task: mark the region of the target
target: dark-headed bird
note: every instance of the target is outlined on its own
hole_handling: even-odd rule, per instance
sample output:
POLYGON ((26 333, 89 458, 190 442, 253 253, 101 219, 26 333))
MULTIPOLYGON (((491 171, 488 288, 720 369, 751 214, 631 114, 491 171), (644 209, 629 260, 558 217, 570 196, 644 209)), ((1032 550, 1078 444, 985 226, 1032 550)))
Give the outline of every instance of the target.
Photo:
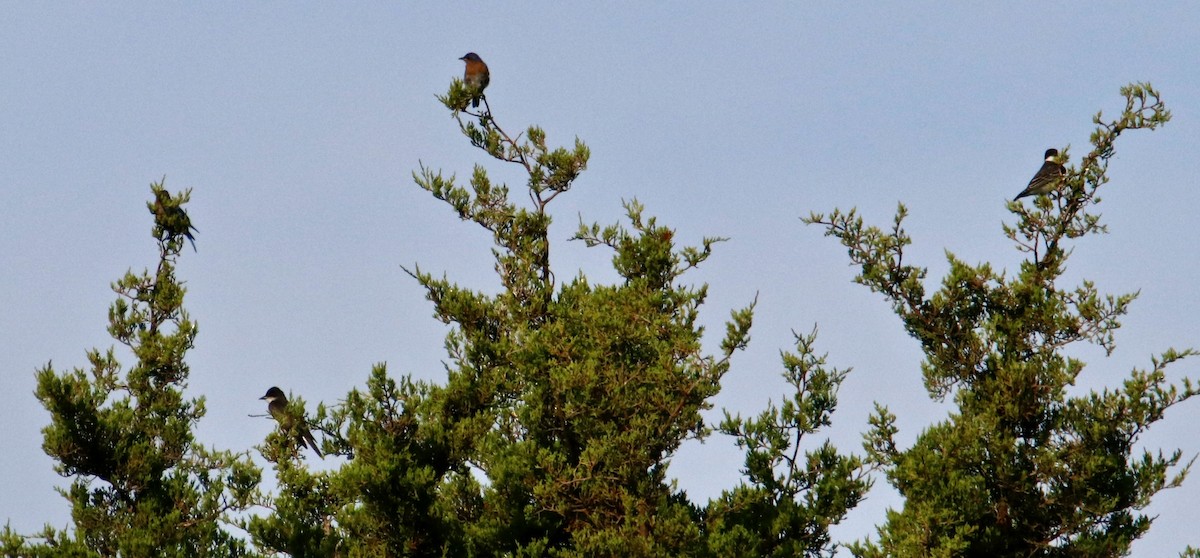
POLYGON ((178 202, 172 200, 170 194, 163 188, 154 188, 155 200, 153 207, 153 212, 156 217, 156 221, 168 235, 181 235, 186 237, 196 252, 193 233, 198 231, 192 224, 188 215, 178 202))
POLYGON ((1059 153, 1056 148, 1046 149, 1044 163, 1031 180, 1025 189, 1012 200, 1016 201, 1023 197, 1047 194, 1056 189, 1062 182, 1066 175, 1065 167, 1058 160, 1059 153))
POLYGON ((320 457, 324 458, 302 416, 299 425, 294 422, 295 418, 288 413, 288 401, 282 390, 277 387, 271 387, 261 399, 268 401, 268 410, 272 417, 279 423, 280 427, 285 433, 294 432, 297 444, 302 447, 306 445, 314 451, 320 457))
POLYGON ((465 85, 472 89, 472 107, 477 108, 483 95, 483 92, 489 83, 490 79, 490 73, 488 67, 475 52, 470 52, 459 59, 465 61, 465 68, 463 81, 465 85))

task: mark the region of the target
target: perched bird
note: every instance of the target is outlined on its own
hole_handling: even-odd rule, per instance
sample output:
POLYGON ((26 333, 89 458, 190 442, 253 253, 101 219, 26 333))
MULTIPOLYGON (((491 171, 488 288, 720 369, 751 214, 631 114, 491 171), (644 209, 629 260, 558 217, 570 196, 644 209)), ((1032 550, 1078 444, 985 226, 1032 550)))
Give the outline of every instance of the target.
POLYGON ((169 194, 165 189, 156 187, 154 190, 155 194, 155 201, 152 209, 157 222, 168 235, 184 235, 192 245, 194 251, 196 251, 193 232, 199 232, 191 223, 190 218, 185 211, 177 202, 173 202, 169 194))
POLYGON ((475 52, 470 52, 459 59, 465 61, 464 84, 473 89, 472 105, 473 109, 478 107, 484 90, 490 82, 490 75, 488 67, 475 52))
POLYGON ((1059 153, 1056 149, 1050 148, 1045 153, 1045 162, 1031 180, 1025 189, 1012 200, 1015 201, 1026 196, 1047 194, 1057 188, 1065 177, 1066 173, 1065 167, 1057 161, 1059 153))
POLYGON ((303 418, 297 426, 294 422, 294 418, 287 412, 288 401, 282 390, 277 387, 271 387, 261 399, 268 401, 268 410, 271 415, 280 424, 280 428, 286 432, 295 432, 296 442, 301 447, 308 446, 320 457, 324 458, 303 418))

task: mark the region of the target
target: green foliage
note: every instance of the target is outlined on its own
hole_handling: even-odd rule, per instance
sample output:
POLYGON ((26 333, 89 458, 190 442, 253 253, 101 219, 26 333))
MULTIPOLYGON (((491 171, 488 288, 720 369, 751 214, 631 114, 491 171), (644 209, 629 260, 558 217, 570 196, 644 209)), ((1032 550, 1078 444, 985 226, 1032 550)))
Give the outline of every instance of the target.
POLYGON ((190 371, 183 357, 193 344, 198 329, 182 306, 185 289, 175 277, 175 262, 191 228, 178 226, 187 220, 182 208, 188 193, 172 198, 159 183, 151 186, 156 202, 147 205, 154 215, 159 254, 156 272, 128 273, 112 286, 118 297, 109 310, 109 334, 131 352, 136 364, 124 372, 112 349, 88 351, 90 370, 57 371, 49 364, 37 372, 37 397, 51 414, 51 424, 44 429, 44 451, 57 461, 56 469, 62 476, 75 478, 69 488, 59 491, 72 503, 73 532, 46 527, 40 534, 25 539, 6 528, 1 539, 7 556, 248 556, 245 543, 222 528, 234 513, 246 509, 256 489, 260 472, 242 455, 208 449, 196 443, 191 430, 205 413, 203 398, 186 400, 183 391, 190 371))
POLYGON ((438 318, 457 326, 447 342, 454 364, 445 390, 436 393, 462 454, 488 480, 481 494, 483 513, 467 526, 475 547, 485 554, 550 555, 662 554, 698 546, 700 533, 690 506, 665 483, 666 461, 685 438, 708 433, 699 414, 717 392, 732 352, 744 345, 750 321, 749 311, 736 315, 719 358, 702 355, 700 343, 703 330, 695 322, 707 289, 678 286, 677 279, 707 257, 712 240, 706 240, 702 249, 674 250, 673 232, 644 217, 636 201, 626 205, 631 226, 581 226, 575 238, 593 246, 608 246, 624 283, 613 286, 593 286, 581 275, 557 290, 549 262, 547 203, 568 189, 587 161, 588 149, 577 140, 574 151, 547 149, 543 131, 531 126, 524 143, 515 143, 488 113, 461 127, 473 143, 498 159, 520 165, 528 172, 532 210, 508 200, 508 187, 492 185, 483 168, 476 168, 469 190, 424 169, 417 183, 493 234, 496 265, 504 290, 496 297, 470 292, 418 270, 413 275, 426 287, 438 318))
MULTIPOLYGON (((255 503, 273 511, 270 515, 245 517, 237 524, 248 532, 261 548, 302 556, 332 555, 338 544, 337 537, 331 537, 331 507, 333 503, 326 475, 312 473, 299 462, 306 448, 297 436, 307 421, 303 414, 304 401, 297 396, 289 399, 285 417, 279 420, 279 428, 269 434, 264 445, 259 448, 263 455, 273 466, 279 493, 273 500, 256 493, 255 503)), ((325 408, 320 406, 317 414, 318 420, 325 417, 325 408)))
POLYGON ((1076 556, 1119 556, 1149 528, 1152 518, 1139 513, 1159 490, 1180 485, 1191 463, 1179 468, 1181 453, 1133 452, 1141 432, 1162 418, 1166 409, 1198 393, 1186 378, 1180 387, 1166 383, 1164 367, 1195 352, 1168 350, 1153 360, 1151 370, 1134 370, 1121 388, 1068 396, 1085 364, 1064 354, 1066 346, 1085 341, 1113 351, 1114 333, 1136 294, 1102 296, 1089 280, 1071 289, 1056 285, 1070 252, 1065 243, 1086 235, 1106 232, 1093 209, 1118 137, 1128 129, 1155 129, 1170 118, 1155 89, 1140 83, 1121 89, 1127 105, 1119 118, 1106 123, 1098 113, 1091 151, 1069 173, 1063 190, 1036 199, 1033 208, 1014 202, 1009 205, 1019 222, 1003 231, 1028 258, 1013 279, 994 272, 988 264, 971 266, 948 254, 950 269, 939 290, 927 297, 923 281, 927 270, 904 262, 904 248, 912 242, 901 226, 907 210, 901 204, 890 232, 866 225, 853 211, 811 216, 807 222, 821 225, 848 248, 851 261, 862 267, 856 281, 887 297, 909 334, 920 342, 925 353, 922 370, 928 391, 935 400, 953 395, 956 410, 947 419, 924 430, 912 447, 902 450, 895 445, 894 415, 878 407, 865 443, 870 459, 882 467, 906 501, 902 510, 890 510, 877 543, 859 543, 852 548, 859 556, 1076 556))
MULTIPOLYGON (((475 292, 416 268, 409 272, 425 289, 438 319, 454 326, 445 341, 450 360, 444 385, 389 378, 383 365, 375 367, 365 392, 353 391, 321 424, 327 450, 350 459, 338 470, 312 475, 286 444, 263 452, 274 464, 281 489, 268 506, 274 513, 249 520, 247 528, 260 548, 301 556, 724 556, 738 553, 739 536, 756 537, 755 546, 782 555, 792 550, 813 555, 833 548, 826 530, 860 499, 866 488, 860 460, 841 456, 826 442, 797 462, 795 447, 783 442, 766 449, 748 442, 752 461, 790 455, 786 481, 769 482, 759 479, 705 508, 692 503, 665 478, 669 460, 684 440, 711 434, 700 413, 709 408, 734 353, 747 345, 753 306, 732 312, 717 355, 704 354, 698 317, 708 288, 684 285, 683 274, 705 262, 719 238, 705 238, 698 247, 676 247, 673 231, 658 224, 636 200, 626 204, 627 224, 581 224, 573 240, 609 249, 620 280, 615 285, 594 285, 581 274, 559 286, 551 267, 548 204, 571 187, 588 162, 588 148, 576 139, 574 149, 548 148, 543 130, 530 126, 523 142, 501 130, 490 112, 466 113, 467 98, 457 81, 443 100, 470 141, 497 160, 522 166, 532 208, 512 201, 507 185, 492 183, 484 167, 476 167, 467 187, 424 166, 413 176, 418 185, 491 234, 500 293, 475 292), (745 505, 781 507, 776 521, 767 527, 745 505)), ((794 433, 793 442, 827 424, 844 371, 828 371, 809 351, 812 339, 804 338, 800 356, 784 355, 797 397, 761 420, 794 433)), ((724 430, 752 441, 766 425, 741 419, 724 430)))
POLYGON ((269 506, 274 514, 250 519, 247 529, 260 547, 297 556, 398 556, 463 555, 463 540, 458 514, 468 512, 471 506, 461 504, 449 481, 474 482, 461 465, 453 471, 440 422, 424 414, 431 409, 428 386, 402 379, 399 384, 386 375, 386 367, 380 364, 373 369, 365 394, 355 389, 332 413, 323 429, 328 436, 325 448, 351 459, 335 472, 312 474, 298 461, 294 443, 281 436, 277 441, 283 452, 268 447, 264 454, 273 461, 281 489, 269 506))
POLYGON ((1113 351, 1116 330, 1136 295, 1102 295, 1090 281, 1069 289, 1057 286, 1073 239, 1105 231, 1093 209, 1119 134, 1159 126, 1170 117, 1149 85, 1127 86, 1125 112, 1110 123, 1097 114, 1093 146, 1059 191, 1010 207, 1018 221, 1003 231, 1028 258, 1013 277, 953 257, 940 289, 926 293, 927 270, 905 262, 904 205, 889 230, 868 226, 852 211, 809 217, 848 248, 861 284, 884 295, 926 354, 921 370, 931 398, 953 400, 955 412, 924 430, 909 449, 896 445, 896 417, 878 404, 864 438, 865 458, 843 453, 817 434, 830 424, 847 371, 833 368, 815 351, 816 333, 796 336, 796 348, 780 355, 790 395, 751 418, 726 414, 716 429, 745 450, 744 481, 707 503, 693 502, 667 478, 667 467, 683 442, 713 434, 704 419, 736 352, 747 347, 755 303, 732 312, 716 352, 705 352, 699 314, 708 286, 688 284, 684 275, 708 260, 721 237, 684 247, 635 200, 626 202, 623 222, 605 226, 581 221, 572 241, 610 251, 619 279, 612 285, 595 285, 580 272, 560 284, 551 264, 548 207, 586 171, 590 150, 576 138, 573 148, 548 148, 545 132, 535 125, 513 138, 500 127, 489 109, 468 113, 469 94, 457 80, 443 99, 471 144, 526 173, 527 205, 477 165, 466 187, 422 165, 414 181, 460 217, 489 231, 500 289, 494 293, 474 291, 415 267, 408 272, 425 289, 435 317, 448 325, 446 381, 437 383, 390 376, 384 363, 373 368, 365 386, 308 419, 298 397, 276 416, 281 425, 259 448, 278 482, 271 495, 258 491, 260 472, 242 455, 205 449, 191 433, 204 414, 204 400, 183 397, 189 372, 185 359, 198 331, 182 306, 185 290, 174 274, 180 251, 195 230, 183 207, 188 198, 152 185, 159 262, 154 273, 128 274, 115 284, 108 332, 132 354, 135 365, 123 369, 113 349, 89 351, 90 370, 39 370, 37 395, 52 415, 43 446, 73 483, 63 493, 73 505, 73 530, 46 528, 31 537, 0 529, 0 550, 6 556, 243 556, 259 552, 309 557, 490 556, 535 557, 634 556, 831 556, 839 548, 828 531, 866 496, 871 470, 881 470, 906 500, 901 510, 890 510, 877 538, 850 546, 859 556, 1121 556, 1152 522, 1142 511, 1157 491, 1181 484, 1188 469, 1180 453, 1133 452, 1140 433, 1198 390, 1188 379, 1179 386, 1166 382, 1165 367, 1194 352, 1167 350, 1116 388, 1069 395, 1085 365, 1063 353, 1073 343, 1088 342, 1113 351), (313 471, 295 436, 306 426, 319 434, 331 468, 313 471))
POLYGON ((865 476, 866 470, 860 458, 842 455, 827 441, 802 455, 800 451, 806 437, 831 424, 831 417, 836 407, 838 387, 850 370, 826 369, 824 356, 817 356, 814 351, 816 329, 810 335, 796 335, 798 353, 783 352, 784 376, 795 391, 793 397, 778 407, 772 404, 754 420, 726 415, 720 430, 736 438, 738 446, 747 449, 745 474, 750 482, 724 494, 707 509, 707 522, 712 533, 708 544, 714 556, 830 556, 836 548, 827 531, 861 501, 871 484, 865 476))

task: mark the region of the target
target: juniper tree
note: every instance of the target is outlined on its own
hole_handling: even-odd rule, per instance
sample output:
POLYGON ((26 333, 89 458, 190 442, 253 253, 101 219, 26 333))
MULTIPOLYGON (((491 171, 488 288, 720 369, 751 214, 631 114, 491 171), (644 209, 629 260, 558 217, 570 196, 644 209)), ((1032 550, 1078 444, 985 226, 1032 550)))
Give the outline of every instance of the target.
POLYGON ((205 413, 204 397, 188 399, 184 395, 190 371, 185 359, 198 331, 182 304, 186 290, 175 274, 176 262, 192 230, 183 209, 190 192, 172 197, 160 183, 151 185, 154 201, 147 204, 155 219, 154 231, 159 257, 154 272, 128 273, 112 286, 118 297, 109 309, 109 334, 130 352, 135 364, 124 370, 113 349, 87 351, 90 368, 61 372, 48 364, 37 372, 36 396, 50 413, 51 422, 44 430, 44 449, 56 462, 56 472, 73 480, 68 488, 59 490, 72 505, 72 528, 57 529, 47 525, 40 534, 24 538, 5 528, 2 546, 7 556, 71 556, 178 557, 250 555, 243 540, 224 529, 236 513, 247 508, 261 473, 241 454, 206 448, 195 440, 192 430, 205 413))
POLYGON ((382 364, 373 369, 365 391, 353 390, 322 424, 328 451, 352 458, 335 471, 311 474, 295 456, 275 452, 280 491, 270 505, 275 512, 252 520, 248 528, 261 548, 302 556, 721 556, 831 548, 826 529, 858 501, 867 484, 858 477, 860 463, 824 445, 798 461, 795 443, 827 422, 843 372, 826 370, 811 354, 811 339, 785 359, 797 390, 796 400, 753 420, 729 419, 723 429, 746 442, 754 480, 706 507, 692 502, 667 479, 668 462, 683 441, 711 434, 701 415, 718 391, 733 354, 747 344, 753 307, 733 311, 716 355, 703 351, 698 313, 707 289, 684 284, 683 274, 707 260, 719 238, 705 238, 697 247, 677 247, 673 230, 658 224, 635 200, 625 204, 627 224, 580 224, 574 240, 610 250, 619 279, 614 285, 595 285, 581 273, 560 284, 550 262, 550 202, 570 189, 590 159, 587 146, 577 140, 572 148, 548 148, 544 131, 532 126, 515 139, 501 128, 490 110, 470 112, 470 92, 457 80, 443 100, 470 142, 498 161, 519 166, 526 173, 527 206, 477 166, 467 186, 424 166, 414 176, 415 182, 459 217, 491 233, 499 293, 473 291, 414 267, 409 272, 425 289, 437 319, 453 326, 445 344, 450 357, 444 384, 391 378, 382 364), (759 444, 763 429, 787 428, 796 438, 759 444), (772 468, 788 478, 778 484, 764 480, 772 468), (766 517, 754 512, 773 505, 782 508, 766 517))
POLYGON ((866 475, 870 470, 859 457, 841 454, 827 439, 818 444, 809 441, 821 428, 831 425, 840 385, 850 371, 826 367, 826 355, 817 355, 815 350, 816 328, 808 335, 796 335, 796 352, 783 352, 784 377, 793 390, 791 397, 778 406, 771 404, 754 419, 727 414, 719 427, 722 432, 735 437, 738 446, 745 449, 745 482, 710 503, 705 511, 709 550, 713 556, 813 557, 833 555, 839 546, 830 538, 829 527, 838 523, 864 498, 871 484, 866 475))
POLYGON ((1165 367, 1194 353, 1190 350, 1166 350, 1145 369, 1134 369, 1121 386, 1072 396, 1068 391, 1086 369, 1084 363, 1065 352, 1073 344, 1093 343, 1112 354, 1116 331, 1136 294, 1102 295, 1090 280, 1073 287, 1058 284, 1076 239, 1107 232, 1095 210, 1117 140, 1126 130, 1155 129, 1170 119, 1157 91, 1146 84, 1132 84, 1121 89, 1126 102, 1120 117, 1108 122, 1098 113, 1090 150, 1068 173, 1063 187, 1028 204, 1009 202, 1017 225, 1005 225, 1004 233, 1026 257, 1012 277, 986 263, 971 266, 948 253, 950 268, 939 289, 926 294, 926 269, 907 262, 904 250, 911 242, 902 225, 907 210, 901 204, 890 230, 865 225, 853 210, 808 217, 848 248, 850 260, 860 269, 855 281, 886 297, 908 333, 919 342, 925 354, 921 369, 930 398, 952 400, 955 408, 946 419, 923 430, 909 449, 897 447, 895 418, 884 406, 877 407, 866 444, 871 459, 886 470, 887 478, 905 500, 902 509, 889 511, 876 541, 857 544, 853 551, 859 556, 1121 556, 1150 526, 1152 518, 1141 513, 1156 492, 1181 484, 1191 461, 1181 466, 1181 452, 1134 451, 1140 434, 1163 417, 1165 410, 1195 395, 1196 387, 1186 379, 1178 386, 1165 381, 1165 367))
MULTIPOLYGON (((627 203, 628 226, 581 225, 575 238, 591 246, 606 246, 613 251, 613 265, 622 278, 618 285, 593 285, 581 274, 559 286, 551 267, 548 206, 585 170, 590 151, 578 139, 572 149, 547 147, 544 131, 529 126, 520 142, 504 132, 490 112, 468 113, 466 92, 456 84, 444 99, 470 141, 496 159, 522 167, 531 208, 511 200, 507 185, 492 183, 483 167, 476 167, 468 188, 426 167, 414 176, 417 183, 463 218, 491 232, 501 291, 497 296, 473 291, 415 268, 410 272, 426 290, 439 320, 455 325, 447 341, 451 360, 446 385, 429 389, 424 414, 437 418, 439 425, 423 421, 414 427, 417 441, 429 440, 440 462, 425 464, 432 478, 441 480, 438 509, 456 509, 466 551, 480 555, 646 555, 697 551, 703 544, 695 508, 666 481, 667 460, 685 438, 708 434, 699 412, 708 407, 734 352, 746 343, 751 310, 735 311, 718 356, 705 356, 699 343, 703 330, 696 322, 707 289, 678 285, 679 277, 708 258, 717 239, 704 239, 700 247, 675 249, 672 231, 645 217, 639 203, 627 203)), ((419 417, 424 402, 411 402, 419 417)))

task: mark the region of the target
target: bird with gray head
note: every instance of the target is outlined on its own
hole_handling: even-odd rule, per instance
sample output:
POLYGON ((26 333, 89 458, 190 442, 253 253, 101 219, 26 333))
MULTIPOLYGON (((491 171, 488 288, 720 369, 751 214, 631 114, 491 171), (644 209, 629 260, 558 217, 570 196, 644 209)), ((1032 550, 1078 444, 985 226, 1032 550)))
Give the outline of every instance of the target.
POLYGON ((307 446, 313 450, 319 457, 323 456, 303 417, 300 417, 300 422, 296 423, 294 418, 288 411, 288 401, 282 390, 277 387, 271 387, 261 399, 268 401, 268 410, 271 415, 280 425, 280 429, 287 433, 294 433, 298 445, 302 447, 307 446))
POLYGON ((1012 200, 1016 201, 1023 197, 1047 194, 1056 189, 1066 177, 1066 169, 1058 160, 1059 153, 1057 149, 1050 148, 1045 152, 1043 165, 1030 181, 1026 188, 1012 200))

